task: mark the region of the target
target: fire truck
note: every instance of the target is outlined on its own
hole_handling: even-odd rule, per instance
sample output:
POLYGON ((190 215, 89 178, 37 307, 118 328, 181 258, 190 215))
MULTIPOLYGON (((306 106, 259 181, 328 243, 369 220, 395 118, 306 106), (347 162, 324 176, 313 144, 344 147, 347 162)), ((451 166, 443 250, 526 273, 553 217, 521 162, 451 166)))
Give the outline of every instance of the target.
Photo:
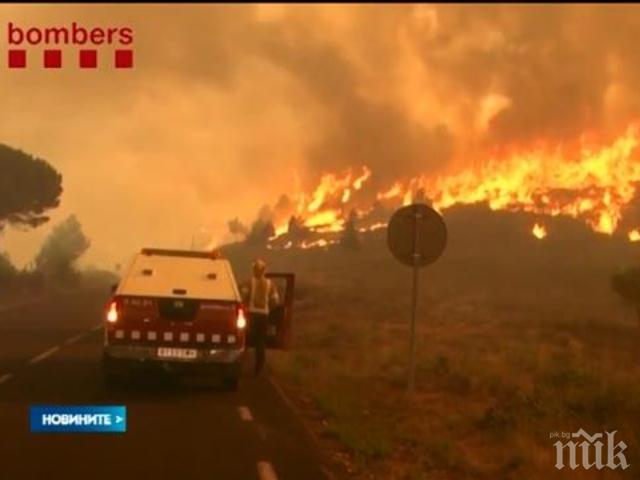
MULTIPOLYGON (((145 248, 135 256, 119 282, 113 289, 105 314, 103 372, 107 386, 120 385, 145 367, 156 368, 180 374, 192 373, 219 377, 226 388, 233 390, 237 388, 241 374, 243 355, 252 342, 247 315, 230 262, 216 253, 145 248)), ((285 349, 289 346, 294 284, 294 274, 272 273, 268 275, 284 293, 282 303, 271 311, 267 342, 268 348, 285 349)))

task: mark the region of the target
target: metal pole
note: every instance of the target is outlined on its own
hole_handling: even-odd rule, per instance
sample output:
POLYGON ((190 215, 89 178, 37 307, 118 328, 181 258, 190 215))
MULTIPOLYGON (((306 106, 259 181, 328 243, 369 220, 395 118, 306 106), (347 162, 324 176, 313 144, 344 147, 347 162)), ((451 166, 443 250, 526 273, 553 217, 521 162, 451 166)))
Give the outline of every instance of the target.
POLYGON ((409 367, 408 390, 411 394, 415 389, 416 348, 416 332, 417 310, 418 294, 419 272, 419 266, 420 252, 418 251, 419 239, 419 223, 422 217, 417 210, 414 215, 414 238, 413 259, 414 263, 413 268, 412 307, 410 342, 410 362, 409 367))

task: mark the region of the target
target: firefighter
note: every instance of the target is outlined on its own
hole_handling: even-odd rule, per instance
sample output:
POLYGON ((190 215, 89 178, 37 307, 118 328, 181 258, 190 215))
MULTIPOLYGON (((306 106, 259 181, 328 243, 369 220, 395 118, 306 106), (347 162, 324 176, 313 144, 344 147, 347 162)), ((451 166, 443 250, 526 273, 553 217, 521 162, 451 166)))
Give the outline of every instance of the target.
POLYGON ((255 352, 255 368, 254 372, 257 377, 265 364, 265 353, 269 320, 269 314, 280 302, 278 290, 272 281, 265 276, 266 270, 266 263, 259 259, 253 262, 252 268, 253 272, 250 280, 243 290, 245 301, 248 306, 249 318, 249 331, 252 336, 255 352))

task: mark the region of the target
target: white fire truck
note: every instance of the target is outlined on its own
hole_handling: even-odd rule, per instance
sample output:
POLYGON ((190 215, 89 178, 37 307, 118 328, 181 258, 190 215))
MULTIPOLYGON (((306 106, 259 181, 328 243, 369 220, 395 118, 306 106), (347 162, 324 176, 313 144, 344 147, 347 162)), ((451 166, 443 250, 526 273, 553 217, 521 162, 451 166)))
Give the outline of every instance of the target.
MULTIPOLYGON (((119 384, 138 367, 161 367, 165 370, 180 373, 220 374, 225 386, 230 389, 237 388, 241 372, 241 363, 246 347, 250 345, 246 313, 230 263, 215 253, 145 248, 136 255, 114 290, 106 309, 103 361, 103 371, 107 385, 119 384)), ((271 313, 268 342, 269 348, 286 349, 289 342, 293 298, 294 278, 293 274, 268 274, 274 281, 283 283, 284 289, 283 303, 271 313)))

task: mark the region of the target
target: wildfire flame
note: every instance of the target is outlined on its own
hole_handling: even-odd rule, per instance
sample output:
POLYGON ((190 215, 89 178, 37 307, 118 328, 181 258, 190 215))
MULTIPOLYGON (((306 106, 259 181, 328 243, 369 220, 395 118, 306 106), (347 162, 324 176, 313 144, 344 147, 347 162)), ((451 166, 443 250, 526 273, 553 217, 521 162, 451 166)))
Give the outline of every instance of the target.
POLYGON ((305 210, 310 213, 317 212, 332 196, 339 195, 342 203, 346 203, 351 196, 351 189, 358 191, 362 188, 364 182, 370 178, 372 172, 365 166, 361 175, 354 179, 351 170, 346 175, 341 177, 332 173, 324 175, 321 179, 319 184, 314 191, 309 202, 306 202, 303 194, 298 201, 298 210, 305 210))
POLYGON ((321 239, 314 241, 303 241, 300 246, 300 248, 304 249, 319 248, 326 247, 333 244, 338 243, 334 240, 330 240, 321 239))
POLYGON ((535 223, 532 229, 532 234, 538 239, 544 239, 548 234, 547 228, 543 225, 538 223, 535 223))
POLYGON ((392 191, 403 196, 403 203, 406 203, 406 193, 422 188, 437 210, 443 210, 454 205, 484 202, 493 210, 521 211, 555 216, 564 215, 584 220, 595 232, 613 234, 622 217, 621 210, 633 199, 640 176, 640 163, 633 161, 632 156, 639 143, 639 128, 633 125, 610 145, 594 149, 586 145, 581 146, 577 154, 572 158, 560 148, 517 153, 500 161, 492 160, 476 170, 467 169, 452 175, 431 179, 423 177, 411 180, 407 185, 394 185, 392 191))
MULTIPOLYGON (((564 215, 583 221, 594 231, 611 235, 619 226, 624 209, 634 197, 640 178, 640 163, 633 157, 640 142, 640 125, 633 124, 610 143, 595 145, 583 139, 572 146, 563 144, 514 151, 482 163, 475 167, 461 169, 436 176, 423 176, 397 181, 378 192, 369 192, 363 196, 364 185, 375 173, 365 166, 355 174, 353 169, 340 174, 330 173, 324 175, 310 195, 301 194, 294 197, 296 212, 305 226, 320 234, 343 230, 348 213, 355 207, 363 217, 372 210, 362 207, 361 198, 375 199, 386 206, 406 205, 421 198, 431 202, 432 206, 440 212, 455 205, 464 204, 486 203, 490 209, 555 216, 564 215)), ((359 231, 373 231, 387 225, 376 220, 360 227, 359 231)), ((546 226, 537 223, 532 230, 533 235, 541 239, 547 235, 546 226)), ((640 230, 636 229, 627 234, 629 242, 640 241, 640 230)), ((281 235, 287 231, 287 224, 276 225, 276 234, 281 235)))
MULTIPOLYGON (((363 187, 366 181, 371 177, 372 173, 368 167, 364 166, 357 177, 351 169, 342 175, 331 173, 323 175, 313 192, 308 196, 303 193, 295 196, 294 201, 296 205, 295 215, 302 218, 304 226, 316 232, 323 233, 337 232, 342 230, 344 225, 345 207, 363 187)), ((275 226, 275 238, 288 232, 288 219, 282 219, 282 223, 275 226)))
POLYGON ((361 232, 370 232, 378 230, 387 227, 387 223, 383 222, 378 222, 366 227, 359 228, 360 233, 361 232))

